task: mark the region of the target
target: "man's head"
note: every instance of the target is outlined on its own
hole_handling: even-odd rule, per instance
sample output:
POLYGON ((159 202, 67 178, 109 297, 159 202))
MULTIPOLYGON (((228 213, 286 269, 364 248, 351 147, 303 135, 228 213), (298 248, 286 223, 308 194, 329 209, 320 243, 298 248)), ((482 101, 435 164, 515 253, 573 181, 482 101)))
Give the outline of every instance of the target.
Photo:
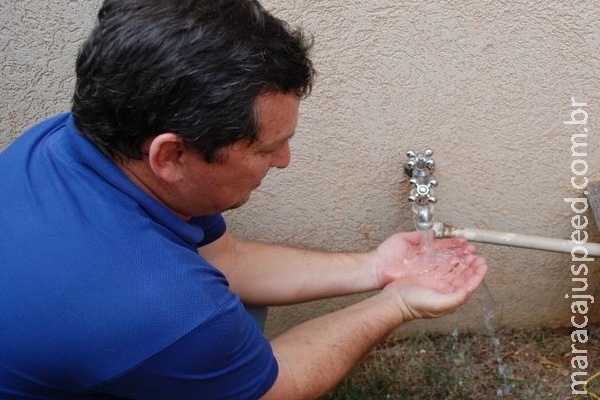
POLYGON ((297 122, 300 99, 295 95, 277 92, 260 95, 257 100, 257 107, 259 111, 260 131, 258 139, 252 142, 245 139, 236 142, 220 150, 219 161, 210 163, 198 152, 190 149, 177 135, 170 133, 161 134, 147 141, 144 146, 148 156, 143 160, 120 163, 122 170, 143 188, 160 200, 183 219, 200 215, 212 214, 241 206, 248 200, 253 190, 259 187, 263 179, 271 168, 285 168, 290 161, 289 139, 294 135, 297 122))
POLYGON ((73 113, 77 127, 111 157, 122 159, 142 159, 145 153, 144 144, 148 139, 164 133, 173 133, 199 152, 207 162, 219 161, 220 150, 239 141, 256 142, 260 129, 258 97, 269 93, 291 94, 300 98, 310 93, 314 71, 307 55, 310 45, 298 31, 293 31, 284 22, 267 13, 255 0, 105 0, 98 16, 98 24, 80 50, 76 66, 77 80, 73 103, 73 113))

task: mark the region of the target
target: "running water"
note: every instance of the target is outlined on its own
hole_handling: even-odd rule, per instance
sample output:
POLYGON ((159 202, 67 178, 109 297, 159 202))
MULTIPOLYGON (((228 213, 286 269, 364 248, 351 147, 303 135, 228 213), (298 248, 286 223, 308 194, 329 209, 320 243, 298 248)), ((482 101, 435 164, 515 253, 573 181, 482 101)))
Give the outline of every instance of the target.
POLYGON ((460 343, 460 334, 458 326, 458 320, 455 315, 455 320, 454 327, 451 333, 451 339, 452 346, 446 358, 448 362, 452 364, 455 368, 452 369, 454 375, 460 388, 463 387, 465 381, 464 377, 467 373, 466 347, 460 343))
POLYGON ((496 390, 496 396, 501 397, 508 396, 514 387, 514 383, 510 381, 511 368, 504 360, 502 354, 502 348, 500 339, 496 333, 496 329, 499 324, 501 319, 493 298, 485 281, 483 281, 478 292, 478 297, 481 304, 484 316, 484 325, 494 350, 494 361, 497 365, 497 369, 502 381, 501 387, 496 390))
POLYGON ((422 268, 424 268, 424 272, 428 272, 427 268, 435 268, 435 253, 433 248, 433 244, 434 238, 429 231, 418 231, 421 233, 420 252, 420 260, 418 261, 422 263, 422 268))
MULTIPOLYGON (((417 231, 421 233, 420 245, 420 249, 414 258, 409 260, 405 260, 405 262, 409 267, 417 270, 416 273, 421 274, 427 273, 451 262, 459 262, 459 258, 464 254, 460 254, 454 249, 445 249, 442 251, 435 251, 434 246, 435 237, 430 230, 425 230, 421 231, 417 231)), ((441 275, 439 277, 441 280, 441 275)))
MULTIPOLYGON (((496 391, 496 397, 502 397, 509 396, 514 386, 510 379, 511 371, 511 367, 503 360, 501 341, 496 332, 497 328, 500 323, 501 316, 497 309, 495 302, 485 281, 481 285, 477 293, 477 297, 482 309, 484 326, 494 351, 493 360, 497 365, 497 370, 502 380, 501 385, 496 391)), ((415 261, 416 266, 421 269, 422 273, 428 272, 430 268, 435 268, 448 262, 452 262, 459 255, 454 251, 435 252, 434 243, 435 238, 428 231, 423 231, 421 241, 421 250, 415 261)), ((466 357, 466 349, 461 345, 458 325, 458 321, 456 318, 451 335, 452 347, 448 356, 448 361, 452 362, 456 368, 460 369, 457 373, 458 386, 463 386, 464 382, 463 378, 468 368, 466 357)))

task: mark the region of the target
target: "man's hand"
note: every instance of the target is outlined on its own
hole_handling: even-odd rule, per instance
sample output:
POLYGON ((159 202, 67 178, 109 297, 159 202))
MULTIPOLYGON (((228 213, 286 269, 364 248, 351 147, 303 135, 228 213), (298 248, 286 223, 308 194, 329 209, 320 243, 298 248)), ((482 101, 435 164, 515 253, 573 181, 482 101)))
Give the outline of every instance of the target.
POLYGON ((388 281, 383 290, 375 295, 341 310, 315 318, 297 326, 271 341, 280 367, 278 380, 266 396, 268 400, 286 398, 318 398, 333 387, 371 348, 404 322, 417 318, 432 318, 452 312, 467 300, 482 281, 487 268, 484 260, 474 255, 474 248, 462 240, 433 240, 428 251, 424 245, 430 237, 422 243, 421 232, 394 235, 368 256, 362 265, 372 266, 374 258, 388 281))
MULTIPOLYGON (((384 290, 396 295, 405 321, 420 318, 433 318, 450 313, 466 302, 483 280, 488 267, 484 259, 475 255, 473 246, 469 245, 465 240, 434 240, 429 243, 430 247, 423 246, 423 241, 416 237, 410 235, 405 244, 408 250, 400 268, 390 270, 396 272, 397 278, 385 286, 384 290)), ((384 243, 380 248, 387 250, 389 243, 384 243)))
POLYGON ((398 233, 390 237, 386 241, 382 242, 372 254, 374 260, 373 265, 380 289, 391 282, 414 275, 435 267, 436 258, 443 254, 469 255, 475 253, 475 248, 463 238, 435 239, 433 231, 415 231, 404 233, 398 233))

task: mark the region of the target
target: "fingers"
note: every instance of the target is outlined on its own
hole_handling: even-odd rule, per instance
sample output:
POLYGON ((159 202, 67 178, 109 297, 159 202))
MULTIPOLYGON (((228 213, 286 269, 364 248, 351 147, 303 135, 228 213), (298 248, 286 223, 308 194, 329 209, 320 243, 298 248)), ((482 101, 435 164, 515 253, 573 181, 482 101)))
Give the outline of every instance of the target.
POLYGON ((446 293, 454 293, 460 297, 465 296, 464 301, 473 294, 482 281, 487 271, 487 266, 485 259, 469 254, 461 258, 451 260, 444 264, 443 268, 438 270, 437 279, 444 281, 448 284, 448 290, 445 290, 446 293))
POLYGON ((451 282, 457 291, 462 291, 469 296, 472 295, 479 286, 483 280, 487 271, 487 265, 485 259, 476 256, 469 265, 461 270, 459 269, 455 270, 456 272, 455 277, 453 277, 451 282))
POLYGON ((471 264, 477 257, 473 254, 457 254, 454 252, 448 252, 448 254, 440 260, 441 265, 437 268, 440 273, 444 273, 453 272, 455 277, 462 272, 466 268, 471 265, 471 264))
POLYGON ((457 249, 455 250, 461 249, 464 254, 476 254, 476 247, 472 244, 465 238, 461 237, 454 237, 456 238, 437 239, 434 243, 435 248, 443 250, 444 249, 457 249))
POLYGON ((474 246, 469 243, 466 238, 458 237, 457 238, 453 238, 439 239, 435 240, 434 244, 435 250, 456 249, 461 248, 464 250, 470 249, 471 250, 475 250, 474 246))
POLYGON ((413 245, 420 245, 424 239, 433 240, 435 235, 434 230, 421 231, 418 230, 414 231, 403 233, 403 238, 413 245))
POLYGON ((445 269, 421 275, 417 275, 408 280, 397 281, 389 287, 397 290, 417 318, 440 316, 454 311, 467 301, 473 294, 482 282, 487 270, 485 259, 470 254, 443 265, 445 269))
POLYGON ((436 250, 441 249, 462 248, 465 254, 474 254, 476 250, 475 246, 470 243, 466 238, 458 237, 440 239, 436 239, 434 229, 420 231, 420 230, 405 232, 401 234, 406 241, 412 245, 421 245, 425 239, 432 242, 436 250))
POLYGON ((469 288, 475 291, 479 285, 480 285, 484 278, 487 273, 488 267, 485 259, 481 258, 477 258, 474 264, 473 272, 471 282, 470 282, 472 286, 469 288))

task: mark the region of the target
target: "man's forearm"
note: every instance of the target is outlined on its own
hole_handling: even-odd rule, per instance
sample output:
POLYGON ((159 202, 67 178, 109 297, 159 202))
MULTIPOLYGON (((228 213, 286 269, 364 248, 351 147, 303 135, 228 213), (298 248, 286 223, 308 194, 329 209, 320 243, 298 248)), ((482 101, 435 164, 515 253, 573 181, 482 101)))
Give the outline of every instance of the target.
POLYGON ((263 399, 315 399, 332 389, 369 350, 403 322, 403 316, 396 301, 389 293, 383 292, 368 299, 349 307, 304 323, 293 328, 272 341, 273 350, 278 361, 280 371, 276 383, 263 399))
POLYGON ((329 253, 255 242, 243 241, 227 236, 215 247, 208 246, 200 250, 200 254, 204 256, 223 272, 227 277, 233 290, 247 303, 257 305, 283 305, 348 294, 363 292, 376 289, 380 286, 375 269, 372 265, 368 254, 356 253, 329 253))
POLYGON ((403 322, 418 318, 429 318, 438 317, 454 311, 468 300, 483 280, 487 269, 485 260, 472 254, 464 252, 455 259, 440 265, 435 269, 417 274, 405 281, 401 280, 391 282, 378 294, 349 307, 304 323, 293 328, 271 342, 280 367, 279 378, 264 399, 311 399, 319 397, 334 386, 365 353, 403 322))

